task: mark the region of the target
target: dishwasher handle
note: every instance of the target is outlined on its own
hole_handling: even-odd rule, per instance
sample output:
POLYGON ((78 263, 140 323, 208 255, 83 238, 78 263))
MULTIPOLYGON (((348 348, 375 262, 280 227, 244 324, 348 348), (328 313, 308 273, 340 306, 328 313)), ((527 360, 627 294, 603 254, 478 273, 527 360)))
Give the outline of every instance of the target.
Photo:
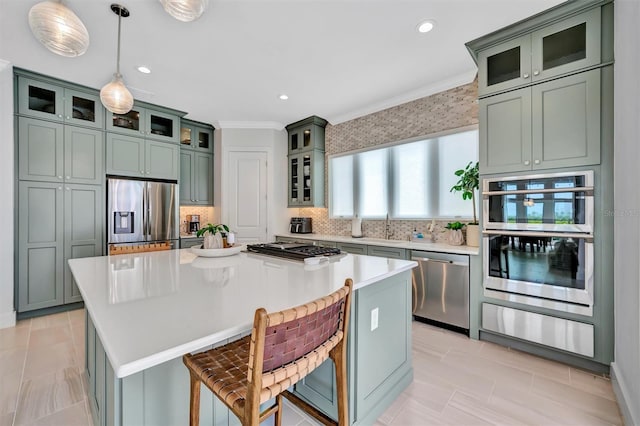
POLYGON ((464 262, 458 262, 450 260, 444 260, 436 259, 425 257, 415 257, 415 256, 410 259, 415 261, 432 262, 446 264, 460 266, 468 266, 468 263, 464 262))

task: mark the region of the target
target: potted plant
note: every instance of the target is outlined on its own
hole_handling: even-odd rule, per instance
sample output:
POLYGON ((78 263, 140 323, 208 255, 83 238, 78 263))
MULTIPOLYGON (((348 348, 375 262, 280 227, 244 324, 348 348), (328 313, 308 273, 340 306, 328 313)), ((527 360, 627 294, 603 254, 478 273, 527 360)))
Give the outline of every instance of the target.
POLYGON ((459 178, 458 182, 451 188, 450 192, 461 192, 463 200, 471 200, 473 209, 473 222, 467 225, 467 245, 476 247, 479 246, 479 228, 476 213, 476 198, 475 194, 479 187, 479 163, 477 162, 473 166, 473 162, 469 162, 465 168, 455 171, 455 175, 459 178))
POLYGON ((448 235, 447 234, 449 244, 454 245, 463 245, 464 239, 462 232, 462 228, 465 226, 461 222, 457 221, 455 222, 449 223, 444 227, 449 230, 448 235))
POLYGON ((197 236, 200 237, 204 235, 203 248, 206 249, 213 249, 224 248, 223 237, 223 233, 229 232, 228 226, 223 224, 215 224, 208 223, 207 225, 201 228, 197 232, 197 236))

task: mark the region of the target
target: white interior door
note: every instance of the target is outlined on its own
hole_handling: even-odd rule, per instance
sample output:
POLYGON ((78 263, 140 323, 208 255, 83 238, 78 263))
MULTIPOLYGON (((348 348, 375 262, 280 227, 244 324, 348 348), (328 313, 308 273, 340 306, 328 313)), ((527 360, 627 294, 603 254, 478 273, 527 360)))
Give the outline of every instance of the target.
POLYGON ((229 214, 229 228, 236 232, 236 240, 241 243, 260 242, 266 242, 267 236, 267 153, 251 151, 230 151, 229 156, 228 190, 229 214))

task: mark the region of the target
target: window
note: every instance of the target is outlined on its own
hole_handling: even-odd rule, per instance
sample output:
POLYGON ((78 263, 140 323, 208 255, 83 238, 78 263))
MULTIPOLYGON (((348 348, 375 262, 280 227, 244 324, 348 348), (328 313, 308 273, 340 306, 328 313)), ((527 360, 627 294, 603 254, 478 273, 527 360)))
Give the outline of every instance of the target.
POLYGON ((375 149, 334 156, 329 159, 329 201, 331 217, 352 217, 356 214, 363 218, 383 218, 388 214, 395 219, 415 219, 433 217, 471 217, 473 209, 469 201, 463 200, 460 193, 451 193, 450 189, 458 180, 455 171, 478 159, 478 130, 466 128, 454 133, 422 138, 384 146, 375 149))

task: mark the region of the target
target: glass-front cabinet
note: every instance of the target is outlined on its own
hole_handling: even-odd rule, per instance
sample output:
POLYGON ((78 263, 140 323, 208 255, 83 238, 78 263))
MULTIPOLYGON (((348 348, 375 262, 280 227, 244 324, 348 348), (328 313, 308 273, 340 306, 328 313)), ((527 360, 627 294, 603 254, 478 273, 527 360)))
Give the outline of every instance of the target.
POLYGON ((484 50, 478 53, 478 66, 479 70, 478 83, 480 96, 501 91, 557 76, 598 64, 601 60, 601 8, 596 8, 542 28, 534 32, 484 50))
POLYGON ((215 128, 209 124, 208 124, 182 118, 180 128, 180 143, 182 148, 192 149, 199 151, 213 152, 213 133, 215 128))
POLYGON ((34 79, 21 76, 18 79, 18 112, 23 115, 87 127, 102 128, 104 123, 104 111, 98 95, 63 87, 34 79))
POLYGON ((173 114, 142 107, 138 105, 134 105, 133 109, 127 113, 123 114, 116 114, 108 111, 106 127, 108 131, 154 139, 161 141, 178 143, 180 138, 180 133, 179 129, 180 117, 173 114))
POLYGON ((289 168, 289 188, 288 203, 289 207, 320 207, 324 206, 324 151, 313 150, 306 153, 288 156, 289 168))
POLYGON ((320 150, 324 151, 325 131, 325 127, 328 121, 315 116, 308 118, 286 126, 288 133, 288 152, 291 154, 313 150, 320 150))

